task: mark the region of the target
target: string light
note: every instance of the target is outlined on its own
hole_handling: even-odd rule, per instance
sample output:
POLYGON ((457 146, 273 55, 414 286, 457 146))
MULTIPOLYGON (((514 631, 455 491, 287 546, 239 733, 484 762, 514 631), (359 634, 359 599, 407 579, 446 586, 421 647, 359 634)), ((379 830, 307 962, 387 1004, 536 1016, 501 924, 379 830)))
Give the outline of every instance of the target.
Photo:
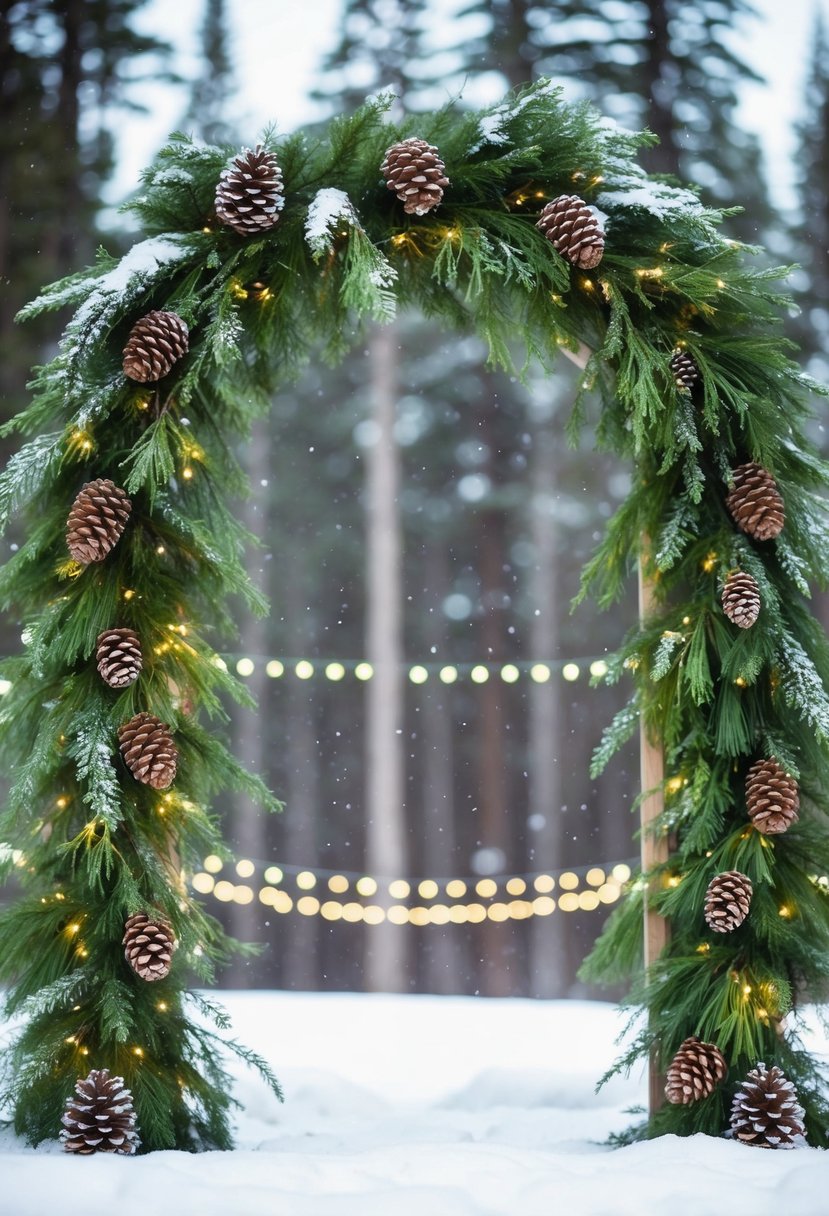
MULTIPOLYGON (((507 663, 485 662, 461 665, 420 662, 406 667, 409 680, 416 685, 426 684, 433 674, 443 683, 449 685, 465 677, 480 685, 499 677, 504 683, 513 684, 527 677, 536 683, 547 683, 557 670, 566 682, 573 682, 581 678, 584 668, 577 661, 559 661, 551 663, 537 662, 507 663)), ((309 660, 255 659, 250 656, 240 656, 234 660, 235 671, 241 678, 248 678, 256 672, 258 664, 263 662, 266 675, 273 679, 281 679, 290 668, 297 678, 303 681, 322 676, 333 683, 342 682, 349 673, 362 682, 374 679, 374 667, 366 661, 332 660, 318 666, 309 660)), ((604 658, 582 661, 591 677, 599 679, 607 675, 609 668, 604 658)), ((195 652, 192 648, 177 639, 163 642, 154 648, 154 653, 160 656, 172 650, 195 652)), ((181 624, 173 624, 167 627, 183 639, 188 635, 188 626, 181 624)), ((228 664, 222 656, 214 655, 210 662, 220 670, 228 672, 228 664)), ((0 679, 0 697, 5 695, 14 687, 11 681, 0 679)), ((129 602, 137 596, 135 589, 125 589, 121 595, 129 602)), ((625 661, 625 668, 635 670, 639 660, 629 659, 625 661)), ((160 544, 155 551, 162 555, 167 551, 160 544)), ((683 623, 690 623, 690 618, 685 617, 683 623)))
MULTIPOLYGON (((391 923, 419 926, 509 921, 549 915, 557 912, 593 911, 617 901, 632 872, 628 863, 586 867, 581 875, 569 869, 556 876, 549 874, 485 877, 474 880, 429 878, 384 880, 365 874, 326 873, 288 867, 266 866, 263 872, 264 885, 258 890, 258 901, 283 915, 294 911, 307 917, 320 915, 326 921, 370 924, 391 923), (332 896, 345 896, 352 886, 357 896, 372 903, 329 898, 308 894, 322 884, 332 896), (297 889, 296 898, 278 884, 284 882, 287 869, 297 889), (414 894, 422 902, 410 907, 404 902, 414 894)), ((201 894, 212 894, 221 903, 251 904, 257 894, 252 886, 214 878, 224 864, 215 854, 204 859, 204 869, 191 878, 191 886, 201 894)), ((252 877, 258 864, 242 858, 234 865, 237 876, 252 877)))

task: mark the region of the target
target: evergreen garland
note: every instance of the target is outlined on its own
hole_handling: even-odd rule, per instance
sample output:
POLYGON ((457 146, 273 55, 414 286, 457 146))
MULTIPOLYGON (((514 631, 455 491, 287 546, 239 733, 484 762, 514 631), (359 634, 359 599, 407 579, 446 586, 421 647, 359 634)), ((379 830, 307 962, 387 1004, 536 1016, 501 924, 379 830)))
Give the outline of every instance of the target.
POLYGON ((598 442, 634 462, 634 487, 584 574, 582 591, 609 606, 623 592, 638 556, 654 584, 657 612, 631 635, 610 664, 609 681, 631 673, 636 690, 596 750, 597 773, 642 722, 666 750, 665 810, 657 830, 671 835, 671 857, 658 873, 638 878, 584 967, 586 976, 609 980, 638 971, 644 886, 672 926, 671 945, 646 976, 636 976, 631 1001, 647 1010, 648 1023, 620 1065, 656 1050, 664 1068, 690 1035, 718 1046, 730 1068, 726 1080, 701 1102, 666 1106, 644 1130, 722 1133, 735 1087, 758 1060, 778 1064, 797 1087, 811 1143, 825 1144, 827 1117, 818 1070, 783 1020, 798 1000, 821 993, 829 968, 829 837, 824 820, 829 754, 829 645, 806 606, 810 583, 827 584, 829 544, 822 495, 829 471, 802 433, 814 384, 799 371, 778 333, 781 271, 756 270, 691 192, 645 176, 635 155, 652 137, 624 132, 542 82, 484 112, 443 111, 392 125, 382 98, 316 136, 264 137, 284 179, 284 210, 269 231, 244 238, 217 221, 213 208, 217 182, 239 149, 205 147, 175 136, 144 176, 143 194, 131 205, 148 234, 118 265, 102 252, 98 265, 49 288, 21 316, 77 305, 55 360, 36 372, 32 404, 5 428, 30 437, 0 478, 0 524, 27 504, 30 538, 0 572, 0 607, 18 615, 25 629, 25 652, 1 667, 12 686, 3 703, 0 732, 13 787, 0 822, 4 861, 28 889, 0 918, 0 980, 8 985, 7 1012, 26 1019, 4 1057, 3 1092, 18 1129, 34 1142, 54 1136, 77 1077, 93 1066, 121 1076, 132 1091, 143 1148, 227 1146, 229 1097, 220 1036, 205 1027, 204 1014, 225 1028, 223 1014, 184 989, 190 973, 204 981, 235 946, 192 899, 183 878, 208 851, 227 856, 209 807, 216 791, 233 784, 275 809, 268 790, 236 764, 198 714, 222 720, 221 694, 246 698, 210 644, 233 629, 228 597, 239 593, 259 612, 266 608, 243 572, 245 536, 226 506, 226 495, 244 489, 231 445, 312 355, 335 361, 357 340, 361 324, 407 306, 486 339, 492 363, 511 368, 520 338, 526 358, 551 368, 562 347, 592 349, 569 433, 577 435, 590 390, 602 394, 598 442), (107 559, 82 568, 67 556, 66 515, 83 484, 110 478, 133 502, 129 523, 107 559), (441 205, 425 216, 407 216, 379 173, 387 148, 411 136, 438 147, 449 181, 441 205), (189 330, 189 350, 159 383, 136 384, 122 375, 122 350, 136 322, 154 312, 174 313, 189 330), (725 506, 733 469, 751 460, 772 474, 785 502, 785 527, 777 541, 757 542, 738 529, 725 506), (573 268, 535 226, 545 203, 573 193, 597 209, 606 247, 596 269, 573 268), (135 782, 118 753, 117 730, 138 713, 152 713, 173 732, 179 770, 166 794, 135 782), (745 810, 744 781, 752 762, 773 756, 800 785, 800 819, 780 836, 754 830, 745 810), (169 977, 148 984, 126 966, 123 924, 138 911, 162 920, 178 943, 169 977), (737 869, 755 890, 749 916, 733 933, 711 933, 703 917, 704 894, 713 875, 737 869), (134 684, 110 689, 95 670, 96 639, 113 628, 132 629, 141 640, 145 663, 134 684), (756 625, 740 630, 722 612, 722 586, 735 569, 755 579, 762 605, 756 625), (678 383, 671 364, 685 351, 701 377, 691 387, 678 383))

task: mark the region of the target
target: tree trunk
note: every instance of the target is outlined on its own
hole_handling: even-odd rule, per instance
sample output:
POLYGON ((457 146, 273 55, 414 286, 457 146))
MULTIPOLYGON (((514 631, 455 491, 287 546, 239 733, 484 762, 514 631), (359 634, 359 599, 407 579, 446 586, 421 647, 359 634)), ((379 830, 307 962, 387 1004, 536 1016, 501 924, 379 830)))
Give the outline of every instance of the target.
MULTIPOLYGON (((431 877, 449 877, 455 865, 454 780, 452 689, 433 679, 425 687, 422 741, 424 759, 422 833, 424 871, 431 877)), ((429 929, 425 974, 427 991, 444 994, 458 992, 458 976, 462 974, 461 957, 462 944, 456 926, 429 929)), ((444 549, 436 543, 428 545, 425 565, 426 583, 433 603, 438 605, 447 593, 450 582, 444 549)), ((428 646, 436 648, 435 653, 445 653, 446 632, 442 615, 439 610, 426 614, 425 638, 428 646)))
MULTIPOLYGON (((394 327, 375 328, 370 341, 372 414, 377 430, 375 440, 366 451, 366 519, 367 565, 366 654, 375 674, 367 684, 366 807, 366 863, 369 874, 390 877, 405 874, 407 857, 404 797, 402 594, 402 546, 398 499, 399 461, 394 433, 397 393, 398 338, 394 327)), ((366 931, 365 984, 370 991, 407 991, 409 983, 404 930, 387 922, 366 931)))
MULTIPOLYGON (((269 476, 270 454, 266 424, 261 420, 254 423, 251 440, 246 446, 243 458, 252 490, 241 511, 241 521, 250 532, 262 539, 266 531, 265 505, 267 500, 260 483, 269 476)), ((230 837, 233 841, 239 858, 257 861, 267 859, 267 840, 265 812, 246 795, 238 793, 233 796, 230 837)), ((265 741, 266 727, 263 714, 237 706, 233 713, 234 733, 233 752, 245 769, 267 778, 268 748, 265 741)), ((255 664, 254 674, 245 681, 259 706, 267 693, 263 657, 267 650, 267 632, 265 620, 246 613, 240 635, 241 654, 252 657, 255 664)), ((261 905, 255 900, 249 904, 230 903, 230 932, 243 941, 255 941, 260 937, 262 920, 261 905)), ((235 956, 228 970, 228 985, 240 987, 249 987, 250 961, 235 956)), ((253 562, 250 577, 263 591, 267 591, 262 553, 257 550, 252 553, 253 562)))
MULTIPOLYGON (((506 687, 499 678, 491 678, 477 690, 480 703, 479 793, 481 843, 502 854, 508 868, 513 851, 508 806, 507 758, 505 744, 506 725, 503 700, 506 687)), ((479 517, 479 568, 483 611, 480 634, 484 662, 497 663, 503 660, 502 604, 505 556, 505 517, 502 509, 481 510, 479 517)), ((515 995, 516 977, 511 974, 509 959, 513 930, 509 922, 488 921, 482 925, 485 956, 480 988, 488 996, 515 995)), ((494 487, 500 483, 497 434, 489 403, 491 395, 484 380, 486 404, 481 415, 481 435, 489 454, 488 474, 494 487)))
MULTIPOLYGON (((557 675, 546 683, 532 683, 529 692, 529 809, 528 840, 531 845, 530 870, 548 872, 560 869, 564 864, 561 760, 563 749, 560 679, 557 675)), ((531 463, 531 526, 535 555, 531 587, 533 610, 530 634, 533 659, 546 660, 555 657, 560 646, 557 615, 559 600, 557 553, 558 528, 555 511, 556 459, 557 445, 550 420, 543 421, 535 430, 531 463)), ((567 995, 570 971, 565 918, 559 912, 550 917, 534 917, 531 923, 530 992, 532 996, 553 998, 567 995)))
POLYGON ((680 174, 679 151, 675 141, 675 106, 677 83, 678 73, 673 60, 665 0, 647 0, 648 15, 647 19, 648 35, 645 42, 647 56, 643 67, 642 91, 647 105, 646 119, 648 127, 660 138, 657 147, 643 150, 641 160, 650 173, 663 173, 680 174))
POLYGON ((63 171, 60 175, 61 204, 51 238, 56 274, 60 274, 80 260, 78 244, 87 226, 82 222, 83 206, 80 167, 80 113, 79 90, 83 78, 82 63, 81 28, 84 11, 84 0, 68 0, 57 9, 63 18, 64 42, 59 58, 61 73, 58 104, 54 120, 60 130, 60 154, 63 171))
MULTIPOLYGON (((318 860, 317 829, 320 801, 320 759, 313 682, 300 680, 287 673, 285 754, 290 756, 285 794, 285 810, 282 817, 284 861, 314 870, 318 860)), ((319 918, 292 914, 287 920, 283 932, 283 981, 286 988, 296 990, 314 990, 320 986, 319 918)), ((281 592, 287 628, 286 635, 288 651, 294 655, 306 654, 308 639, 307 633, 308 575, 304 546, 300 535, 289 548, 291 576, 283 581, 281 592)))

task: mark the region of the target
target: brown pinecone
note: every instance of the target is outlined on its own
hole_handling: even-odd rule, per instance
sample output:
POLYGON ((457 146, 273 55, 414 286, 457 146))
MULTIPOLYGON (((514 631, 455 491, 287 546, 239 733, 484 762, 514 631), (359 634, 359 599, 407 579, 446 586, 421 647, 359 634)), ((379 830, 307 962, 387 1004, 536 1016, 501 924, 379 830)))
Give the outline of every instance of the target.
POLYGON ((666 1077, 665 1095, 669 1103, 686 1105, 709 1096, 727 1073, 726 1062, 717 1045, 702 1042, 695 1036, 690 1036, 681 1044, 668 1069, 666 1077))
POLYGON ((604 233, 597 219, 582 198, 572 195, 562 195, 546 204, 536 225, 564 258, 580 269, 593 269, 601 262, 604 250, 604 233))
POLYGON ((142 651, 139 637, 133 630, 126 628, 116 628, 100 632, 96 645, 96 657, 98 671, 106 684, 114 688, 123 688, 133 683, 138 677, 142 669, 142 651))
POLYGON ((154 382, 162 379, 189 350, 189 331, 185 322, 174 312, 155 310, 140 318, 131 329, 123 354, 123 372, 129 379, 142 383, 154 382))
POLYGON ((125 761, 136 780, 158 790, 167 789, 175 779, 178 755, 169 726, 149 712, 141 711, 120 727, 118 733, 119 745, 125 761))
POLYGON ((125 492, 108 479, 99 478, 84 485, 74 502, 67 521, 67 545, 72 557, 82 565, 103 561, 115 545, 123 532, 131 512, 131 503, 125 492))
POLYGON ((77 1080, 74 1094, 70 1099, 62 1119, 63 1127, 59 1135, 65 1151, 82 1155, 104 1152, 133 1156, 140 1143, 135 1127, 136 1120, 131 1091, 126 1088, 122 1076, 111 1077, 107 1069, 92 1069, 86 1078, 77 1080))
POLYGON ((733 1098, 730 1121, 733 1135, 737 1140, 753 1146, 771 1149, 791 1149, 805 1142, 804 1113, 798 1102, 794 1084, 786 1078, 781 1069, 774 1064, 769 1070, 762 1061, 752 1069, 733 1098))
POLYGON ((794 778, 786 772, 774 758, 757 760, 749 769, 746 779, 746 804, 748 813, 756 829, 765 834, 779 834, 784 832, 798 819, 799 801, 798 785, 794 778))
POLYGON ((437 207, 442 201, 444 190, 450 183, 445 174, 445 167, 436 147, 417 137, 410 137, 388 148, 380 170, 389 189, 395 191, 407 214, 423 215, 437 207))
POLYGON ((777 537, 783 529, 785 520, 784 503, 772 476, 761 466, 753 462, 747 462, 732 471, 733 486, 726 499, 726 505, 737 526, 755 540, 763 541, 777 537))
POLYGON ((747 629, 753 626, 757 619, 761 608, 761 601, 759 587, 753 576, 737 569, 728 574, 723 588, 721 600, 723 609, 727 617, 736 625, 742 629, 747 629))
POLYGON ((162 919, 157 917, 150 918, 146 913, 140 912, 129 917, 125 923, 125 930, 122 943, 125 948, 125 958, 132 969, 140 978, 148 982, 152 982, 163 979, 169 974, 175 943, 171 927, 162 919))
POLYGON ((711 929, 718 932, 729 932, 737 928, 747 917, 753 892, 751 880, 739 871, 730 871, 717 874, 709 884, 705 895, 704 913, 706 921, 711 929))
POLYGON ((699 381, 701 377, 699 368, 693 356, 685 350, 679 348, 674 351, 669 365, 678 389, 690 391, 699 381))
POLYGON ((221 175, 215 194, 215 210, 220 221, 243 236, 267 231, 278 222, 284 201, 282 173, 275 156, 258 144, 255 149, 243 148, 221 175))

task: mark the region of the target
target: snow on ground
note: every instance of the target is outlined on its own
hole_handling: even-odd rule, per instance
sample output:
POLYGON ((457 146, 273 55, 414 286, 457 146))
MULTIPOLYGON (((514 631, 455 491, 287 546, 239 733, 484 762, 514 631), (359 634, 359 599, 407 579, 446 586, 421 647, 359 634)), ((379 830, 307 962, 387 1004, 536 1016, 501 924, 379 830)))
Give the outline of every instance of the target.
MULTIPOLYGON (((676 1216, 825 1216, 829 1211, 829 1154, 811 1149, 772 1153, 705 1136, 660 1139, 614 1152, 602 1148, 601 1139, 630 1122, 623 1109, 644 1100, 643 1078, 614 1081, 597 1096, 593 1084, 614 1057, 622 1021, 614 1008, 597 1003, 327 994, 223 993, 237 1036, 270 1059, 285 1087, 286 1103, 280 1107, 254 1075, 240 1071, 237 1094, 244 1104, 236 1152, 192 1155, 167 1151, 142 1157, 69 1157, 54 1143, 31 1151, 7 1132, 0 1135, 0 1216, 104 1216, 366 1216, 639 1216, 659 1210, 676 1216)), ((814 1030, 809 1046, 824 1052, 829 1045, 814 1030)))

